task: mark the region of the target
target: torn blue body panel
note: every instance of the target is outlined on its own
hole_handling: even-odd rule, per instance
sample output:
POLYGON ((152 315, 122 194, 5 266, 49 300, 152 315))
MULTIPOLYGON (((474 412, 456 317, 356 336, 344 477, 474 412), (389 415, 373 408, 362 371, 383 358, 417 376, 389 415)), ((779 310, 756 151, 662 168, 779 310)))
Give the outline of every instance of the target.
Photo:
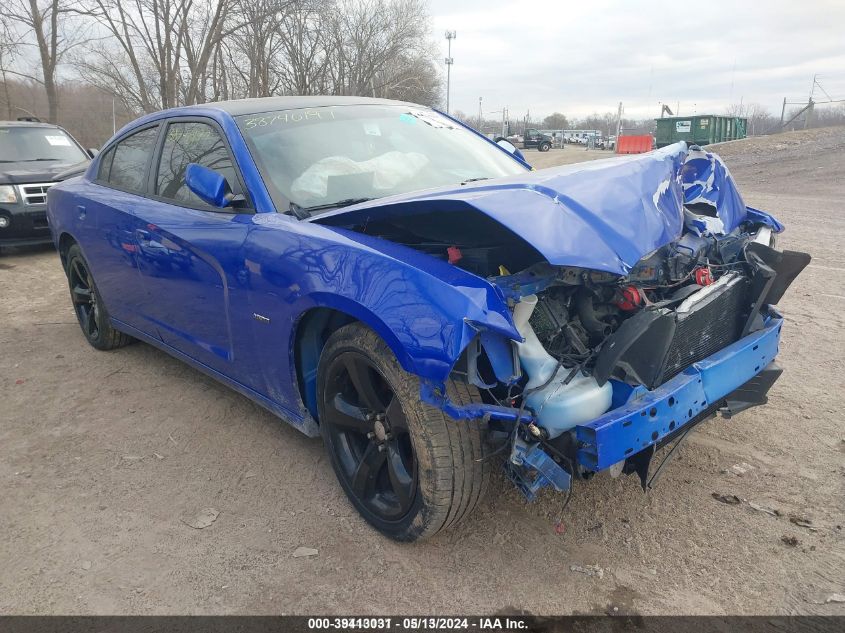
POLYGON ((707 208, 709 212, 707 216, 711 215, 718 220, 720 234, 730 233, 746 219, 746 206, 727 167, 718 155, 694 147, 689 150, 680 173, 680 178, 683 188, 684 204, 693 208, 697 205, 707 208))
POLYGON ((363 203, 319 216, 316 220, 323 224, 363 224, 384 217, 429 212, 458 213, 469 208, 479 211, 499 222, 538 250, 550 264, 578 267, 624 275, 645 255, 679 238, 684 228, 685 187, 692 199, 716 203, 719 217, 730 232, 746 217, 746 208, 729 173, 720 161, 695 154, 692 165, 686 166, 689 154, 685 143, 678 143, 647 154, 627 156, 557 167, 460 187, 435 189, 363 203))

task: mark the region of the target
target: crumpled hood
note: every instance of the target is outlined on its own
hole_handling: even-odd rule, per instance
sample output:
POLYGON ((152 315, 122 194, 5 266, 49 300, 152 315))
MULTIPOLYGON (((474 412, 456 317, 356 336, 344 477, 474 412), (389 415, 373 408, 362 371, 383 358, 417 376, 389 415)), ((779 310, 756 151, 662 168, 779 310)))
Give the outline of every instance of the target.
POLYGON ((679 238, 683 232, 685 194, 697 203, 709 204, 722 222, 725 232, 730 232, 746 218, 747 210, 729 172, 715 155, 700 151, 689 151, 685 143, 681 142, 646 154, 599 160, 543 170, 464 186, 422 191, 370 201, 318 216, 311 220, 322 224, 340 226, 362 225, 372 220, 398 215, 437 211, 448 213, 473 208, 501 223, 534 247, 552 264, 581 267, 624 275, 644 256, 658 248, 679 238))

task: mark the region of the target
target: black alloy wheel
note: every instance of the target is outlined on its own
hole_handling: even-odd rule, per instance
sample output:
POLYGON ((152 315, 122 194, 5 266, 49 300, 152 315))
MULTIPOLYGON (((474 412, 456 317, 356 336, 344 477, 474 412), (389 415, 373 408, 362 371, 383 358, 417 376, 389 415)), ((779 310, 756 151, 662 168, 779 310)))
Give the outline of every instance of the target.
POLYGON ((97 300, 97 296, 93 289, 93 281, 85 261, 80 257, 75 257, 70 261, 68 269, 68 277, 71 293, 72 303, 82 331, 88 339, 97 339, 99 335, 100 311, 97 300))
POLYGON ((364 507, 383 521, 396 521, 408 514, 414 500, 417 480, 417 465, 407 420, 400 403, 390 386, 371 361, 360 352, 348 351, 336 356, 328 368, 322 422, 330 435, 342 476, 352 492, 364 507))
POLYGON ((88 264, 78 244, 73 244, 68 250, 66 257, 66 266, 65 270, 68 280, 72 304, 81 329, 89 344, 100 350, 109 350, 124 346, 134 341, 132 337, 115 329, 110 322, 107 310, 98 291, 88 264))
MULTIPOLYGON (((321 433, 335 473, 349 500, 367 522, 388 537, 405 542, 424 539, 452 526, 468 516, 484 495, 492 466, 487 458, 486 424, 480 420, 453 420, 440 409, 420 400, 420 378, 402 369, 388 345, 374 331, 355 321, 340 328, 330 335, 321 352, 317 374, 317 407, 321 433)), ((447 380, 445 386, 449 399, 458 406, 481 401, 477 389, 463 381, 447 380)))

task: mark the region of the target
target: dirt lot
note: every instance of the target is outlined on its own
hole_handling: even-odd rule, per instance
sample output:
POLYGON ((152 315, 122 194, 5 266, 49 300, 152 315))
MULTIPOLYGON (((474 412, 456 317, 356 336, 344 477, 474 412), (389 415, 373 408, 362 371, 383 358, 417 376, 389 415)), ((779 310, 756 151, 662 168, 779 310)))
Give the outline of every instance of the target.
MULTIPOLYGON (((780 360, 786 371, 771 393, 770 404, 729 421, 718 419, 701 426, 667 469, 657 489, 645 496, 634 478, 599 476, 587 484, 577 482, 561 535, 553 528, 563 498, 551 494, 529 506, 501 479, 470 522, 432 541, 412 546, 390 543, 366 526, 343 497, 318 440, 309 440, 244 398, 143 343, 111 353, 96 352, 85 343, 74 320, 57 255, 51 250, 17 251, 0 256, 1 383, 4 396, 0 416, 0 613, 293 613, 500 612, 520 609, 532 613, 845 613, 845 604, 824 601, 834 593, 845 594, 845 429, 842 422, 845 382, 845 218, 842 207, 845 166, 845 128, 732 143, 721 148, 751 205, 774 212, 788 225, 780 246, 810 251, 815 259, 780 304, 787 318, 780 360), (196 530, 185 523, 210 506, 220 514, 210 527, 196 530), (573 565, 602 567, 601 577, 571 570, 573 565), (739 496, 739 505, 720 504, 711 493, 739 496), (320 550, 316 557, 293 558, 300 545, 320 550), (808 528, 790 521, 790 514, 810 522, 808 528)), ((605 155, 571 149, 525 154, 539 165, 605 155)))
POLYGON ((605 158, 611 158, 615 156, 614 152, 602 150, 588 150, 585 146, 571 145, 565 145, 561 149, 552 149, 547 152, 540 152, 534 149, 522 150, 523 154, 528 162, 536 169, 543 169, 549 167, 594 160, 605 158))

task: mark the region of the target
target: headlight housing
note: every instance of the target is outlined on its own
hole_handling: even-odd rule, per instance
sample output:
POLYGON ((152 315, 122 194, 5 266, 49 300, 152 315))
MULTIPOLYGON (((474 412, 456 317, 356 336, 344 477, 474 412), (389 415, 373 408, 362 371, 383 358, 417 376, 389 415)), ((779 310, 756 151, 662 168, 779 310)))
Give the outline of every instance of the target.
POLYGON ((17 198, 14 187, 10 185, 0 185, 0 203, 8 203, 13 204, 17 202, 17 198))

